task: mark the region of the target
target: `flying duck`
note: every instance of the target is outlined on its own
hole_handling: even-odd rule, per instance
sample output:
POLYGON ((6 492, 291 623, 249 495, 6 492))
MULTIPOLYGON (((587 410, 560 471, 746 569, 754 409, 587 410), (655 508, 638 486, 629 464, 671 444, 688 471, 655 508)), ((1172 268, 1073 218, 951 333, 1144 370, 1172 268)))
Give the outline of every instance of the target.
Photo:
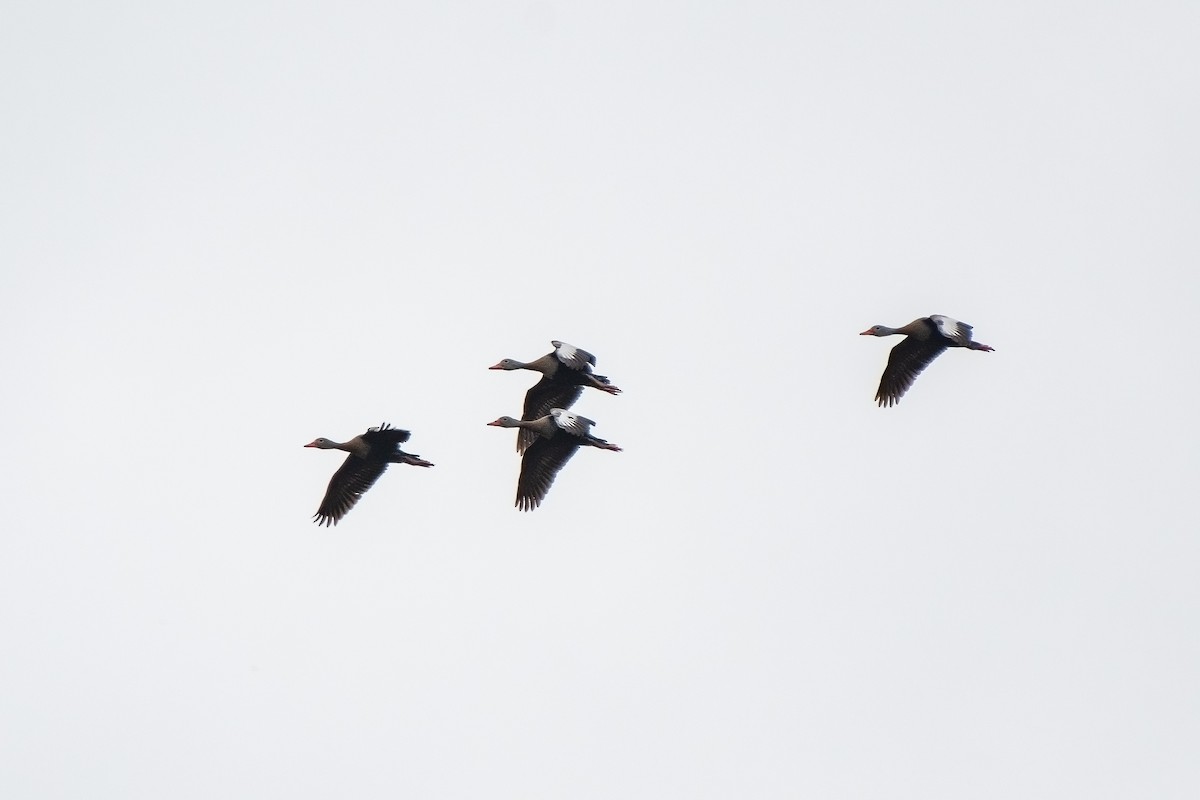
POLYGON ((859 334, 883 337, 898 334, 905 335, 905 339, 892 348, 887 365, 883 373, 875 399, 880 407, 895 405, 911 386, 919 374, 939 355, 948 348, 957 347, 992 352, 994 347, 972 341, 972 326, 942 315, 929 315, 898 328, 876 325, 859 334))
POLYGON ((344 443, 318 438, 303 447, 341 450, 349 453, 342 465, 332 476, 325 495, 314 518, 318 525, 335 525, 346 515, 387 469, 390 463, 400 463, 432 468, 432 463, 400 450, 399 445, 409 439, 411 433, 383 423, 344 443))
POLYGON ((506 428, 517 428, 533 433, 534 441, 524 450, 518 482, 515 506, 523 511, 530 511, 538 507, 548 492, 557 474, 582 445, 619 452, 622 448, 592 435, 589 430, 595 423, 591 420, 559 408, 554 408, 545 416, 532 420, 519 420, 504 415, 487 425, 506 428))

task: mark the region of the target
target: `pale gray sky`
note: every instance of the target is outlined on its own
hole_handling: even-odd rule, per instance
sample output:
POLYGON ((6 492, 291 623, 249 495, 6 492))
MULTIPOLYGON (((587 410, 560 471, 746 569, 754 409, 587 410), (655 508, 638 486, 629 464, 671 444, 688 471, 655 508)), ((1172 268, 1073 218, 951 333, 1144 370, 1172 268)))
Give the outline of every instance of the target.
POLYGON ((1195 311, 1200 294, 1200 8, 1193 3, 1037 3, 22 3, 0 12, 0 250, 9 522, 0 555, 0 795, 15 798, 947 798, 1193 798, 1200 795, 1200 698, 1195 311), (580 452, 536 513, 515 512, 515 436, 484 423, 518 411, 533 374, 487 372, 490 363, 545 354, 553 338, 592 350, 623 396, 588 392, 575 407, 626 452, 580 452), (309 522, 341 455, 300 448, 316 436, 346 439, 384 420, 414 431, 408 449, 437 463, 431 471, 395 466, 334 530, 309 522), (893 410, 872 401, 891 341, 856 336, 872 323, 899 325, 932 312, 965 320, 996 353, 945 353, 893 410))

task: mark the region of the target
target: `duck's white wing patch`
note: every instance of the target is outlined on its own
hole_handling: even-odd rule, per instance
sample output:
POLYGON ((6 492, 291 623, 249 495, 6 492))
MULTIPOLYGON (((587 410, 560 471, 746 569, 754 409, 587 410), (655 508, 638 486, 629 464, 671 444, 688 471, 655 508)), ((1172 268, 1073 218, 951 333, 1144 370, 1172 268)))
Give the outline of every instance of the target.
POLYGON ((946 337, 957 342, 970 342, 972 335, 972 326, 943 315, 930 315, 930 319, 936 324, 941 334, 946 337))
POLYGON ((565 365, 572 369, 581 370, 587 369, 589 364, 595 366, 596 360, 593 354, 561 341, 555 340, 551 342, 555 349, 556 357, 565 365))
POLYGON ((589 419, 572 413, 563 409, 552 409, 551 414, 558 427, 576 436, 585 437, 589 434, 591 427, 596 423, 589 419))

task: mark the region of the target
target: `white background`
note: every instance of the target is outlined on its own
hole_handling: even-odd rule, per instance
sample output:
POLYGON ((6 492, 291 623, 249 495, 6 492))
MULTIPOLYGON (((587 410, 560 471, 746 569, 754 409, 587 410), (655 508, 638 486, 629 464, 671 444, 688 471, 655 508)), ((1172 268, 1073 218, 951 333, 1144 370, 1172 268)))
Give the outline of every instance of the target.
POLYGON ((6 521, 0 552, 0 793, 9 798, 1194 798, 1200 795, 1196 365, 1200 190, 1200 10, 1191 2, 816 3, 680 2, 238 3, 19 3, 0 13, 0 276, 6 521), (623 396, 588 391, 575 407, 626 452, 579 452, 537 512, 514 511, 515 435, 483 424, 519 409, 535 374, 487 372, 502 357, 533 360, 553 338, 591 350, 623 396), (414 432, 407 449, 437 463, 431 470, 394 466, 336 529, 309 521, 342 455, 300 448, 317 435, 343 440, 385 420, 414 432), (898 326, 933 312, 965 320, 996 353, 946 352, 892 410, 872 401, 892 340, 856 336, 873 323, 898 326))

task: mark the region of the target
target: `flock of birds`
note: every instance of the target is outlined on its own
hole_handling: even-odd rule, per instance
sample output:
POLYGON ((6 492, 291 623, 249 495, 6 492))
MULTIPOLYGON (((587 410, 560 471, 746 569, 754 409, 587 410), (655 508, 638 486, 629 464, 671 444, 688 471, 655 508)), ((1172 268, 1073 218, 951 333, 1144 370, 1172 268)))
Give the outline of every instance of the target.
MULTIPOLYGON (((595 355, 555 339, 552 352, 528 363, 506 358, 488 369, 499 370, 530 370, 540 373, 542 377, 526 394, 521 418, 502 416, 486 425, 518 429, 516 448, 521 457, 515 506, 522 511, 534 510, 544 500, 558 473, 582 446, 619 452, 622 448, 590 434, 594 421, 568 411, 588 386, 613 395, 622 393, 607 377, 593 373, 595 355)), ((399 449, 410 437, 410 432, 383 423, 344 443, 319 437, 304 447, 344 450, 349 455, 332 477, 314 519, 320 525, 336 525, 393 462, 431 468, 433 463, 399 449)), ((918 376, 939 354, 952 347, 992 352, 995 348, 972 340, 972 326, 942 315, 929 315, 898 328, 876 325, 859 334, 882 337, 901 334, 906 338, 892 348, 875 397, 880 408, 896 405, 918 376)))

